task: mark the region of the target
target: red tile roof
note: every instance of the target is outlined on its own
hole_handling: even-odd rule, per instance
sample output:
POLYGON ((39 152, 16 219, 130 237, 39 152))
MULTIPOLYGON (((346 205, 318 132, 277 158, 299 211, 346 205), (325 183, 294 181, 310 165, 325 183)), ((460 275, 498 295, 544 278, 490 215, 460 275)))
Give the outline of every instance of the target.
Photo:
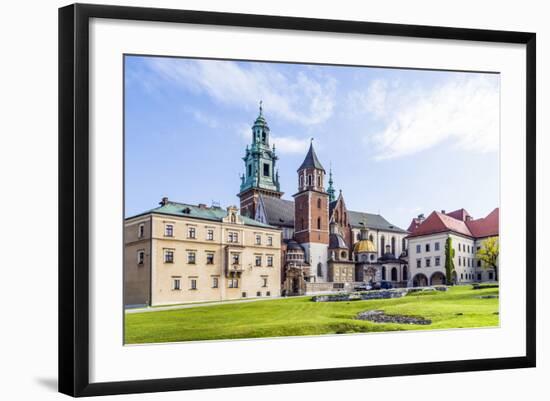
POLYGON ((450 231, 471 237, 478 238, 496 235, 499 235, 499 209, 495 208, 487 217, 475 220, 468 220, 471 216, 463 209, 447 214, 434 211, 419 225, 411 231, 410 237, 414 237, 450 231), (465 220, 459 219, 464 218, 465 220))
POLYGON ((464 209, 462 208, 452 212, 446 213, 446 215, 462 221, 466 221, 469 217, 471 220, 471 218, 470 214, 464 209))
POLYGON ((479 238, 499 235, 499 208, 495 208, 489 215, 484 218, 479 219, 467 221, 466 224, 471 232, 473 237, 479 238))

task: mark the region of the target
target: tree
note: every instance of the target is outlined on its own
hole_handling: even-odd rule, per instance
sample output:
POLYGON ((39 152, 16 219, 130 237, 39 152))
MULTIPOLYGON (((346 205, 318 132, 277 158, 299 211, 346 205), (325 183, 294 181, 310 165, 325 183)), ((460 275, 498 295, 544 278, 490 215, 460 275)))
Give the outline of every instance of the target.
POLYGON ((452 274, 455 270, 454 261, 455 250, 452 247, 452 238, 448 237, 445 244, 445 262, 446 280, 448 285, 453 284, 452 278, 452 274))
POLYGON ((495 276, 495 280, 498 281, 498 268, 499 246, 499 241, 497 237, 488 237, 482 244, 482 245, 476 254, 477 259, 482 262, 482 267, 486 269, 494 268, 495 276))

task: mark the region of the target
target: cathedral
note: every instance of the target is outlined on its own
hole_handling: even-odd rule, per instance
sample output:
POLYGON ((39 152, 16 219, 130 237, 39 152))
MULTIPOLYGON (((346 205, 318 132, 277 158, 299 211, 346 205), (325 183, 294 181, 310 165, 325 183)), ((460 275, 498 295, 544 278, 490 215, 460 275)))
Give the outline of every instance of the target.
POLYGON ((270 129, 260 104, 259 114, 252 126, 252 143, 246 148, 244 157, 245 173, 241 175, 241 182, 239 195, 241 214, 263 223, 278 227, 282 232, 282 293, 286 295, 310 294, 338 290, 351 290, 360 283, 378 285, 389 280, 394 287, 406 286, 409 278, 406 239, 408 232, 390 223, 382 215, 348 210, 341 190, 337 197, 331 170, 328 175, 315 151, 312 141, 303 161, 297 170, 296 190, 291 199, 284 199, 281 191, 277 166, 278 158, 275 147, 270 147, 270 129))

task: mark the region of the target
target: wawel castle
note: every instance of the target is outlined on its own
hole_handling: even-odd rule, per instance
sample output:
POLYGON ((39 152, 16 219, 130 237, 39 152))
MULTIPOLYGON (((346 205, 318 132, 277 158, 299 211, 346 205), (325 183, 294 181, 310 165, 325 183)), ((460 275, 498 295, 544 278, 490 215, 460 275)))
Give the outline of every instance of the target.
POLYGON ((125 220, 124 289, 124 305, 158 305, 179 303, 322 293, 355 289, 359 284, 389 282, 393 287, 424 286, 445 283, 445 242, 451 237, 454 250, 452 281, 459 284, 494 280, 494 272, 483 267, 476 255, 484 240, 499 235, 499 208, 494 209, 487 217, 475 219, 462 209, 448 213, 435 211, 425 218, 422 214, 413 219, 407 230, 397 227, 381 215, 347 209, 342 190, 336 195, 331 171, 327 174, 314 149, 312 142, 302 164, 297 169, 295 193, 285 198, 280 190, 276 150, 270 146, 270 130, 260 106, 260 112, 252 127, 252 144, 246 148, 244 158, 245 171, 241 178, 239 196, 241 209, 234 206, 223 209, 216 206, 192 205, 163 198, 158 207, 125 220))

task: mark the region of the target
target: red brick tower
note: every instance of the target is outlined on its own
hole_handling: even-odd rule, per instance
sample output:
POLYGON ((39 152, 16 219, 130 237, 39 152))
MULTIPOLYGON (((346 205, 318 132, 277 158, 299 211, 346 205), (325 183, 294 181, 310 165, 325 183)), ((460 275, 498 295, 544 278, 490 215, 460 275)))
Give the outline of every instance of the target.
POLYGON ((302 245, 306 253, 306 258, 316 276, 318 281, 327 281, 327 265, 329 234, 329 195, 324 188, 325 170, 319 161, 311 143, 309 150, 302 164, 298 170, 298 192, 293 195, 295 202, 295 240, 302 245))

